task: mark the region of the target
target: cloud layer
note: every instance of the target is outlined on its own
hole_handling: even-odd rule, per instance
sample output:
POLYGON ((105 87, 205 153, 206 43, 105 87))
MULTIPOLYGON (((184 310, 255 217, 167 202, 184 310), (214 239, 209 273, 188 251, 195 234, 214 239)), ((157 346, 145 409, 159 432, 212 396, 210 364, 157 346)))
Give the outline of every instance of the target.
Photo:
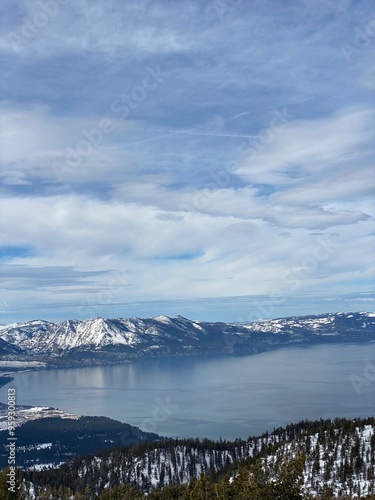
POLYGON ((4 276, 2 306, 5 322, 38 316, 50 319, 69 317, 146 315, 184 311, 196 317, 234 321, 240 318, 328 310, 331 296, 347 310, 371 304, 373 287, 375 110, 373 104, 373 56, 375 48, 375 18, 370 1, 264 2, 152 2, 25 0, 14 3, 7 0, 2 5, 5 29, 0 40, 0 51, 3 65, 0 152, 2 191, 2 234, 0 255, 4 276), (296 298, 305 296, 305 309, 296 298))

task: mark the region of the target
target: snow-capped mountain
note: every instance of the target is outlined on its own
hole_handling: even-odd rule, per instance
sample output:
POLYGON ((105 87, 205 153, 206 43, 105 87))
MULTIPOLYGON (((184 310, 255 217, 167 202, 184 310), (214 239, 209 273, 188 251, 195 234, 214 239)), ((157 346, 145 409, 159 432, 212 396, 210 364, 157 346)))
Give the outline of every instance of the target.
POLYGON ((212 354, 244 354, 255 353, 282 346, 293 344, 307 344, 329 342, 346 342, 375 340, 375 313, 362 312, 360 313, 339 313, 278 319, 246 324, 231 324, 194 321, 178 316, 172 318, 162 316, 146 319, 135 318, 125 319, 112 319, 98 318, 81 321, 70 320, 59 323, 37 320, 0 326, 0 360, 34 360, 47 362, 54 366, 115 362, 153 356, 212 354))

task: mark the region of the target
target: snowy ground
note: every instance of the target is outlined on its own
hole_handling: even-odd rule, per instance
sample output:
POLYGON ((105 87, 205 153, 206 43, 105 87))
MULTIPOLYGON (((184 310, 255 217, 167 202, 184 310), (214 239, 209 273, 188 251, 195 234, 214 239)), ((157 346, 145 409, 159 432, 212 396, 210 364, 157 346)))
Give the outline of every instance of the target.
POLYGON ((6 360, 0 360, 0 369, 14 369, 18 370, 24 368, 43 368, 47 366, 47 363, 39 361, 26 361, 6 360))
MULTIPOLYGON (((66 411, 61 410, 50 407, 36 406, 38 407, 16 407, 15 415, 14 426, 17 427, 29 421, 43 418, 56 417, 75 419, 80 418, 80 415, 73 414, 66 411)), ((6 405, 1 405, 0 410, 0 431, 8 430, 8 414, 6 405)))

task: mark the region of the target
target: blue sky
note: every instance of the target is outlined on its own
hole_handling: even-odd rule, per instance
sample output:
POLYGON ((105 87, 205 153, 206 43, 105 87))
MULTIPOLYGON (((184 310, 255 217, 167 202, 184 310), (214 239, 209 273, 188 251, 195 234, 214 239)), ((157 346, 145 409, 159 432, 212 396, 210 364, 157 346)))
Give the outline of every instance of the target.
POLYGON ((2 1, 0 50, 1 64, 1 230, 0 260, 2 280, 2 323, 40 318, 57 321, 68 318, 148 316, 166 314, 209 320, 235 321, 332 311, 373 310, 374 298, 373 252, 374 248, 375 50, 375 11, 372 1, 330 0, 256 1, 224 0, 194 1, 46 0, 2 1))

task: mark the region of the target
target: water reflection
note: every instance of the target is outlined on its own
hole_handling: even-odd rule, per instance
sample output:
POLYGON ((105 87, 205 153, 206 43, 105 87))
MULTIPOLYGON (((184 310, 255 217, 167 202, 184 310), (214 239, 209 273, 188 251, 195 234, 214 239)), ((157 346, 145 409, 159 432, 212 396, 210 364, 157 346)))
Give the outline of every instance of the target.
POLYGON ((152 421, 158 434, 171 436, 193 436, 230 439, 256 434, 280 425, 306 418, 314 419, 341 416, 350 417, 371 415, 375 406, 374 382, 363 387, 362 394, 357 394, 350 382, 350 375, 363 373, 364 361, 375 357, 375 344, 337 345, 287 349, 238 358, 173 358, 141 361, 136 363, 112 366, 30 372, 17 375, 15 381, 18 403, 25 404, 53 406, 86 415, 104 415, 141 427, 145 421, 152 421), (153 420, 152 414, 163 415, 158 421, 153 420))

